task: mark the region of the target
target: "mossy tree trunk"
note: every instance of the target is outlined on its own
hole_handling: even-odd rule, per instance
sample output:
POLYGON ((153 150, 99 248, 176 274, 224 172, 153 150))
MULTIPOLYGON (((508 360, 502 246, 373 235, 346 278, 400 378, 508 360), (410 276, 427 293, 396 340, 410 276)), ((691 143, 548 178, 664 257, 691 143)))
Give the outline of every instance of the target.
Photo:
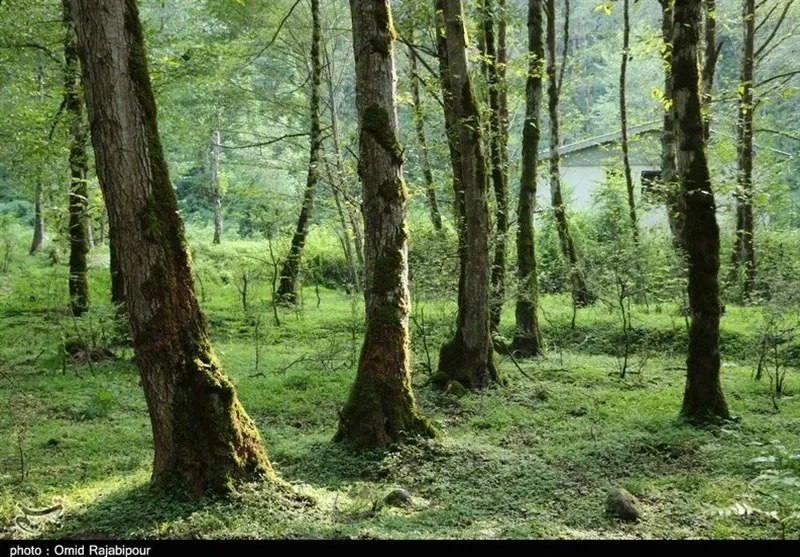
POLYGON ((69 291, 71 312, 76 316, 82 316, 89 308, 89 289, 87 273, 87 255, 89 251, 88 220, 88 197, 87 180, 88 168, 87 143, 88 139, 83 113, 83 103, 81 97, 80 68, 77 47, 77 40, 69 0, 63 0, 63 21, 65 28, 64 53, 64 88, 64 106, 68 116, 69 128, 69 167, 70 171, 69 196, 69 236, 70 244, 69 267, 69 291))
POLYGON ((754 70, 755 0, 743 0, 743 34, 738 116, 737 125, 737 184, 736 197, 737 205, 736 232, 732 257, 733 278, 737 282, 739 270, 744 267, 743 297, 747 299, 754 291, 756 274, 754 240, 753 187, 753 119, 755 107, 754 98, 754 70))
POLYGON ((126 290, 126 302, 135 352, 152 426, 154 441, 153 483, 157 485, 180 484, 197 493, 230 491, 234 482, 273 476, 256 428, 239 401, 232 383, 226 378, 209 342, 206 321, 197 303, 192 280, 191 260, 158 132, 156 106, 150 83, 142 29, 135 0, 70 0, 75 20, 97 169, 117 247, 126 290))
POLYGON ((388 0, 351 0, 354 51, 356 66, 356 101, 359 117, 359 172, 364 194, 366 277, 365 291, 366 313, 366 330, 355 382, 348 401, 342 411, 337 438, 359 448, 368 449, 390 445, 412 435, 433 436, 433 429, 420 415, 412 392, 409 360, 408 317, 410 306, 408 287, 406 209, 408 197, 402 175, 403 153, 396 135, 398 131, 393 47, 395 36, 388 0))
POLYGON ((682 252, 685 248, 684 232, 685 224, 685 209, 679 183, 677 179, 675 133, 675 124, 672 106, 673 98, 673 87, 671 67, 673 15, 672 0, 659 0, 662 8, 662 38, 664 46, 665 75, 663 100, 664 105, 663 126, 661 138, 661 180, 664 193, 664 199, 674 246, 682 252))
MULTIPOLYGON (((420 90, 420 79, 418 73, 418 67, 417 56, 412 47, 409 47, 410 69, 410 77, 413 111, 413 119, 419 154, 419 162, 425 181, 425 192, 429 207, 430 218, 435 231, 442 232, 442 221, 437 199, 434 179, 429 157, 429 153, 425 130, 425 113, 420 90)), ((410 36, 413 42, 413 31, 410 36)))
POLYGON ((483 0, 482 13, 482 21, 488 89, 489 111, 489 141, 491 176, 495 197, 495 230, 494 255, 491 274, 491 300, 490 310, 492 331, 498 332, 505 295, 505 289, 507 238, 509 225, 508 212, 508 192, 505 148, 508 142, 503 133, 507 133, 507 126, 503 121, 501 94, 506 86, 500 69, 501 61, 496 33, 499 21, 502 17, 494 0, 483 0))
POLYGON ((43 200, 43 187, 41 182, 37 182, 35 192, 35 200, 34 205, 35 209, 34 226, 34 232, 30 249, 28 254, 32 255, 41 250, 44 239, 44 231, 43 200))
POLYGON ((630 56, 630 23, 629 0, 623 0, 623 44, 619 80, 619 103, 621 130, 621 147, 623 163, 623 168, 627 195, 630 223, 634 242, 638 243, 639 231, 634 186, 629 154, 629 146, 627 128, 627 104, 626 93, 627 67, 630 56))
POLYGON ((516 328, 511 348, 525 357, 537 356, 542 350, 538 318, 538 275, 535 252, 534 221, 536 202, 538 155, 540 136, 540 121, 545 61, 543 27, 542 0, 528 0, 528 72, 526 86, 526 112, 523 127, 520 191, 518 203, 517 254, 517 276, 519 283, 518 297, 515 310, 516 328))
POLYGON ((706 156, 699 81, 697 52, 701 25, 701 13, 700 0, 676 0, 674 10, 672 67, 678 174, 686 206, 686 248, 689 271, 688 280, 689 301, 691 316, 687 363, 687 379, 681 415, 692 423, 705 423, 730 417, 720 384, 720 364, 719 341, 720 304, 718 280, 719 263, 719 231, 715 214, 716 210, 706 156))
POLYGON ((282 268, 278 295, 282 302, 296 304, 298 300, 299 279, 302 256, 308 234, 313 211, 320 170, 320 158, 322 143, 320 120, 320 97, 322 66, 321 51, 321 28, 319 0, 311 0, 312 29, 311 60, 310 117, 310 153, 307 180, 301 209, 288 254, 282 268))
POLYGON ((559 105, 559 97, 555 25, 556 19, 555 0, 547 0, 545 10, 548 15, 547 20, 546 39, 548 91, 548 108, 550 124, 550 146, 549 169, 551 201, 562 254, 568 263, 570 271, 570 278, 573 301, 579 307, 590 305, 595 302, 595 296, 589 288, 580 264, 571 234, 561 187, 560 156, 558 149, 560 144, 559 105))
POLYGON ((443 92, 445 99, 446 123, 450 129, 449 137, 450 143, 456 143, 458 159, 453 161, 457 193, 463 192, 463 219, 461 249, 461 269, 457 326, 454 338, 442 347, 435 382, 443 386, 453 379, 468 388, 483 387, 499 379, 490 333, 490 285, 489 212, 487 195, 488 183, 479 114, 469 73, 466 52, 465 17, 460 0, 435 0, 434 6, 438 15, 439 57, 444 69, 443 92))
POLYGON ((716 0, 703 0, 704 16, 704 53, 701 77, 702 83, 702 102, 704 106, 704 136, 707 143, 710 137, 711 113, 711 105, 713 98, 713 87, 716 70, 717 61, 721 50, 722 43, 717 44, 716 37, 716 25, 717 13, 716 0))
POLYGON ((209 147, 211 156, 211 195, 214 213, 214 230, 212 244, 217 245, 221 243, 223 228, 222 208, 221 177, 220 173, 221 169, 221 145, 220 114, 219 110, 216 111, 209 147))

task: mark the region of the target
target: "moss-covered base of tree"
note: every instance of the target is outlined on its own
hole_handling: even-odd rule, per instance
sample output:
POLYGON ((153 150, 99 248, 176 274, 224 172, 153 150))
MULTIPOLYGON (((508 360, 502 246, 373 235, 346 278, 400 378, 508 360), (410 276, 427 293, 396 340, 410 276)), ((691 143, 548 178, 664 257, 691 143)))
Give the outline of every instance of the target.
POLYGON ((509 349, 515 356, 525 358, 530 358, 538 356, 543 353, 541 339, 538 335, 530 333, 529 331, 517 331, 513 339, 509 349))
POLYGON ((437 434, 431 424, 420 414, 409 385, 399 378, 382 381, 359 372, 347 403, 340 413, 339 427, 333 441, 344 442, 357 450, 369 450, 403 442, 415 437, 434 438, 437 434))
POLYGON ((709 390, 704 390, 703 393, 691 393, 687 392, 684 396, 683 404, 680 415, 680 419, 690 424, 699 426, 708 425, 716 425, 732 418, 720 387, 718 386, 709 390))
POLYGON ((580 269, 575 268, 572 273, 571 279, 572 285, 572 295, 574 303, 578 307, 590 307, 596 302, 597 296, 588 287, 585 277, 580 269))
POLYGON ((441 346, 438 369, 432 380, 434 384, 441 388, 445 388, 449 382, 456 381, 466 388, 479 388, 487 386, 492 383, 503 383, 494 359, 494 352, 491 341, 487 340, 488 346, 488 357, 485 358, 474 350, 466 346, 460 333, 456 333, 453 339, 441 346))
POLYGON ((208 341, 200 341, 196 346, 193 359, 185 362, 180 374, 181 378, 174 387, 174 395, 172 407, 173 427, 172 447, 155 448, 170 456, 165 462, 157 453, 153 479, 155 485, 185 484, 196 495, 207 493, 226 494, 233 492, 237 483, 261 480, 278 481, 263 447, 258 430, 238 400, 233 385, 223 373, 208 341))

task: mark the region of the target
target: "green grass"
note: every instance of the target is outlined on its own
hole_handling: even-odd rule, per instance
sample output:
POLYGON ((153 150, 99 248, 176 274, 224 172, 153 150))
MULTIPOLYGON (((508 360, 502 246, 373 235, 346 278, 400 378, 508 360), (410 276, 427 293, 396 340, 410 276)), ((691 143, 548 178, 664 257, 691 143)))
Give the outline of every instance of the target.
MULTIPOLYGON (((742 502, 766 511, 800 504, 796 486, 756 486, 752 482, 768 467, 789 475, 800 471, 800 399, 786 395, 774 410, 767 383, 753 381, 749 349, 755 334, 758 309, 728 307, 723 326, 723 385, 730 407, 740 420, 720 428, 694 429, 677 422, 684 380, 680 350, 686 332, 673 307, 635 308, 634 326, 643 332, 632 356, 633 367, 642 371, 623 380, 617 376, 617 318, 601 306, 579 311, 576 331, 569 329, 570 310, 564 297, 544 297, 546 337, 555 342, 545 359, 520 362, 524 376, 505 355, 498 355, 509 385, 455 398, 426 386, 425 353, 420 332, 414 334, 415 389, 421 407, 442 433, 440 440, 360 455, 330 441, 353 378, 363 328, 361 299, 321 287, 318 308, 315 286, 306 286, 302 311, 280 311, 280 327, 274 324, 266 278, 255 284, 250 315, 243 314, 235 284, 214 268, 208 247, 195 251, 215 347, 246 408, 259 427, 276 471, 306 498, 286 497, 263 485, 244 485, 234 498, 192 500, 178 493, 154 494, 147 487, 152 456, 150 425, 131 350, 116 342, 111 309, 99 301, 107 296, 108 282, 102 247, 93 252, 92 291, 96 309, 76 323, 66 314, 66 267, 49 265, 43 256, 18 263, 9 275, 0 277, 0 472, 0 537, 20 537, 12 522, 20 507, 46 507, 55 496, 63 498, 66 511, 58 523, 42 525, 42 537, 307 538, 761 538, 781 536, 780 524, 762 515, 720 518, 712 509, 742 502), (118 359, 92 364, 64 363, 59 353, 62 339, 77 335, 113 346, 118 359), (604 494, 610 486, 624 487, 641 499, 644 517, 638 524, 624 524, 603 513, 604 494), (410 490, 414 508, 402 510, 374 505, 396 486, 410 490), (260 362, 255 370, 256 322, 260 339, 260 362), (777 502, 757 490, 778 495, 777 502), (23 479, 20 451, 27 471, 23 479)), ((434 368, 440 344, 452 328, 453 302, 417 298, 415 308, 418 324, 424 307, 426 338, 434 368)), ((230 248, 258 253, 263 246, 241 243, 230 248)), ((503 318, 503 328, 510 333, 513 316, 510 306, 503 318)), ((790 374, 787 385, 790 396, 797 388, 796 377, 790 374)), ((787 535, 798 536, 797 524, 790 524, 787 535)))

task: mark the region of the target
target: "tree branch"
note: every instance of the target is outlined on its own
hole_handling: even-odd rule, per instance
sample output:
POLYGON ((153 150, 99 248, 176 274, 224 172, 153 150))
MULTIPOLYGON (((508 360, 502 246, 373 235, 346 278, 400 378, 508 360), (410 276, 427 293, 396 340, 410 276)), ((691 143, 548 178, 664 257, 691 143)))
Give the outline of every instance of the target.
POLYGON ((775 130, 767 128, 758 128, 753 131, 757 132, 768 133, 788 138, 796 141, 800 141, 800 135, 796 135, 789 132, 779 130, 775 130))
POLYGON ((776 75, 761 81, 755 84, 755 87, 758 87, 779 79, 786 78, 790 78, 798 74, 800 74, 800 70, 796 70, 776 75))
POLYGON ((226 149, 233 150, 257 147, 263 147, 271 145, 287 139, 301 137, 305 137, 311 135, 307 132, 300 132, 298 133, 288 134, 263 142, 234 146, 224 145, 220 145, 221 148, 226 149))
POLYGON ((756 50, 754 54, 754 58, 758 58, 759 56, 775 37, 778 31, 782 25, 785 20, 787 13, 791 6, 794 2, 794 0, 789 0, 785 5, 783 10, 778 20, 773 28, 771 33, 760 47, 756 50))
POLYGON ((33 49, 41 51, 47 54, 50 59, 59 64, 62 64, 63 60, 59 57, 51 50, 47 47, 38 43, 15 43, 17 44, 0 45, 0 49, 33 49))
POLYGON ((236 71, 240 71, 251 64, 268 50, 277 39, 284 25, 292 14, 296 7, 300 4, 301 0, 296 0, 279 24, 271 40, 255 55, 249 58, 249 60, 240 68, 236 71))

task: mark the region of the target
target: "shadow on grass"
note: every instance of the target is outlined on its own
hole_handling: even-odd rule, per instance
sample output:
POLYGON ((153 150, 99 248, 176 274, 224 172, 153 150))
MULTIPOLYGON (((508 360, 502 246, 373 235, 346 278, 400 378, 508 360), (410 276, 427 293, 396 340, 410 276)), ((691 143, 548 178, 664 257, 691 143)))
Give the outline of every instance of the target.
POLYGON ((309 445, 306 451, 301 454, 294 454, 290 457, 285 455, 273 455, 273 461, 280 475, 288 481, 296 481, 335 490, 356 481, 380 481, 385 474, 382 467, 382 461, 389 451, 381 450, 358 452, 351 449, 345 444, 331 441, 326 441, 309 445))

